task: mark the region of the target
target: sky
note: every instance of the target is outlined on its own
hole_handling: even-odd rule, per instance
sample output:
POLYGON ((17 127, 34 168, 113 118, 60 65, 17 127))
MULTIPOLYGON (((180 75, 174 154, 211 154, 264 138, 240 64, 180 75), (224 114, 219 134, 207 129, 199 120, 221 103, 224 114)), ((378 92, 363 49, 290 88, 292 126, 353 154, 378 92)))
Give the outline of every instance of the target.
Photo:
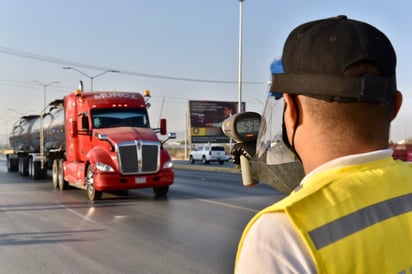
MULTIPOLYGON (((86 91, 91 89, 91 77, 97 76, 93 79, 93 90, 139 91, 150 90, 152 95, 149 113, 152 126, 157 126, 159 118, 168 118, 168 130, 178 132, 178 139, 184 139, 189 100, 238 101, 239 36, 240 2, 236 0, 173 0, 121 0, 117 1, 99 0, 0 0, 0 95, 0 144, 6 142, 13 123, 23 114, 38 114, 43 108, 45 95, 47 103, 61 98, 77 89, 79 80, 83 80, 86 91), (109 72, 96 76, 107 70, 117 70, 118 73, 109 72), (78 69, 66 70, 65 65, 78 69)), ((367 0, 325 1, 290 0, 286 1, 270 0, 244 0, 242 6, 243 13, 242 50, 242 101, 246 102, 247 111, 262 112, 267 94, 270 62, 281 56, 284 42, 291 30, 304 22, 344 14, 351 18, 370 23, 385 33, 392 42, 397 54, 397 85, 404 98, 402 109, 392 124, 391 140, 396 142, 412 136, 412 83, 411 18, 412 2, 408 0, 386 1, 367 0)))

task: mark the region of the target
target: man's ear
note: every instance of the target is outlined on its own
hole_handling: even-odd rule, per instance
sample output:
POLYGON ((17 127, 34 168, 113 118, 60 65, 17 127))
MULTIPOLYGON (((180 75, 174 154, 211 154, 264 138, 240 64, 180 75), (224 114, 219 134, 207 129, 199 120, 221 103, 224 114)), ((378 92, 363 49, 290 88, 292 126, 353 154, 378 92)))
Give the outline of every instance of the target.
POLYGON ((296 104, 294 96, 289 94, 284 94, 285 110, 285 116, 289 116, 288 117, 289 120, 290 118, 293 123, 292 126, 294 126, 294 122, 295 122, 297 117, 296 104))
POLYGON ((397 91, 395 95, 395 98, 393 111, 392 116, 392 121, 396 117, 402 104, 403 99, 402 94, 400 91, 397 91))
POLYGON ((288 136, 291 136, 291 134, 295 127, 295 123, 298 123, 297 119, 298 117, 297 111, 296 107, 297 107, 294 95, 286 94, 283 95, 285 105, 284 116, 284 121, 286 129, 288 133, 288 136))

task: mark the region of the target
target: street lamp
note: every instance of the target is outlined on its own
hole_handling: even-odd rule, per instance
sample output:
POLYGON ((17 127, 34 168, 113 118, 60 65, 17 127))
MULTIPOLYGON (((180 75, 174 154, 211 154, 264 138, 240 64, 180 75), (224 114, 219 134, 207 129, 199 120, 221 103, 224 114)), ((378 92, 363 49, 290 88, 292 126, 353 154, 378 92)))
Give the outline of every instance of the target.
POLYGON ((104 74, 105 74, 109 72, 116 73, 120 72, 117 70, 106 70, 100 73, 93 76, 91 76, 78 69, 74 67, 63 67, 63 69, 71 69, 76 71, 85 76, 91 80, 91 91, 93 91, 93 79, 103 75, 104 74))
POLYGON ((239 0, 240 5, 239 12, 239 43, 238 62, 238 113, 242 112, 242 35, 243 15, 243 1, 245 0, 239 0))
POLYGON ((37 80, 32 80, 32 82, 36 83, 44 87, 44 104, 43 109, 45 109, 47 104, 46 92, 46 88, 51 85, 53 84, 57 84, 61 82, 57 81, 53 81, 47 84, 45 84, 37 80))

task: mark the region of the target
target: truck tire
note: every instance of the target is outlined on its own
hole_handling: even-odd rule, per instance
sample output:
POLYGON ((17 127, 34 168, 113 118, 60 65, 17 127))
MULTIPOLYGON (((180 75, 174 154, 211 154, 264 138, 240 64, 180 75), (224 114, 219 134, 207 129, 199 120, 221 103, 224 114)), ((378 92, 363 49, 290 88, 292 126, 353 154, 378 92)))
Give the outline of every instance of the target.
POLYGON ((28 174, 29 178, 34 179, 34 162, 32 158, 29 158, 28 163, 28 174))
POLYGON ((7 157, 7 168, 9 172, 18 171, 18 162, 16 158, 7 157))
POLYGON ((53 160, 52 169, 52 178, 53 188, 55 189, 59 188, 59 164, 58 159, 54 159, 56 160, 53 160))
POLYGON ((220 165, 223 165, 224 163, 223 159, 222 161, 221 159, 219 162, 220 165))
POLYGON ((68 182, 64 180, 64 171, 63 164, 64 160, 63 159, 59 159, 58 162, 58 184, 59 188, 61 191, 67 189, 68 187, 68 182))
POLYGON ((34 180, 38 180, 42 178, 41 162, 35 161, 33 161, 33 170, 32 177, 34 180))
POLYGON ((43 177, 43 173, 41 167, 41 162, 37 161, 34 161, 33 158, 29 158, 29 165, 28 163, 29 169, 29 177, 32 179, 37 180, 42 178, 43 177))
POLYGON ((32 172, 31 168, 30 164, 31 166, 30 159, 29 157, 28 162, 28 170, 27 168, 28 176, 31 180, 32 178, 32 172))
POLYGON ((195 160, 194 160, 192 155, 190 155, 190 163, 193 164, 195 163, 195 160))
POLYGON ((94 174, 91 166, 90 164, 87 168, 86 179, 85 177, 86 186, 86 190, 90 201, 100 200, 102 196, 102 192, 95 189, 94 186, 94 174))
POLYGON ((154 191, 156 197, 162 197, 167 195, 169 188, 169 186, 162 186, 160 187, 153 187, 153 191, 154 191))
POLYGON ((205 156, 203 156, 202 159, 202 163, 205 164, 209 164, 209 161, 207 161, 205 156))
POLYGON ((19 162, 18 160, 19 165, 18 167, 18 171, 21 176, 28 176, 28 159, 25 157, 19 157, 19 162))

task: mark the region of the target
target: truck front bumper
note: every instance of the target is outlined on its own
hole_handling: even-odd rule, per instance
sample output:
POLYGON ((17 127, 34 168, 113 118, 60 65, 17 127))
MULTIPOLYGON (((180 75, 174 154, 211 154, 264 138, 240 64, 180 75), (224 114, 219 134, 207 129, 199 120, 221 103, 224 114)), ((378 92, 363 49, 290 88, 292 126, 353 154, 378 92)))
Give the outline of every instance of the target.
POLYGON ((123 176, 118 174, 108 173, 98 173, 94 174, 94 186, 96 190, 101 191, 113 191, 133 189, 146 188, 166 186, 173 184, 174 180, 174 173, 173 169, 166 169, 162 170, 155 174, 144 174, 136 176, 134 175, 123 176))

